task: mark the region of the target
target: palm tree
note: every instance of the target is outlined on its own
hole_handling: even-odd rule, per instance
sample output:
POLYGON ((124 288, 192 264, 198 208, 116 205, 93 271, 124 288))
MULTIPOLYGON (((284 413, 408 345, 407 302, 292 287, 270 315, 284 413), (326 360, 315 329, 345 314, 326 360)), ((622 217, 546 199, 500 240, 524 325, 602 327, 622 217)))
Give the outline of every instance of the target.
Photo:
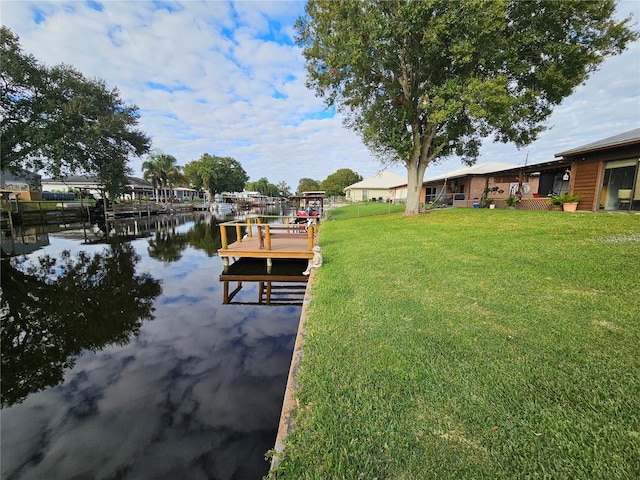
POLYGON ((181 168, 177 164, 177 159, 171 155, 158 152, 150 155, 147 160, 142 164, 143 176, 146 180, 151 181, 153 187, 156 192, 156 200, 159 196, 158 189, 163 189, 165 202, 167 199, 167 194, 166 189, 170 171, 181 168))
POLYGON ((174 187, 187 186, 188 183, 186 179, 181 170, 182 166, 175 165, 167 171, 167 175, 166 176, 167 180, 167 184, 170 190, 173 191, 174 187))
POLYGON ((142 165, 144 179, 151 182, 153 188, 155 197, 157 203, 159 199, 159 187, 162 183, 162 172, 161 167, 156 157, 158 154, 153 154, 148 157, 148 160, 144 161, 142 165))
POLYGON ((179 167, 177 165, 177 159, 173 156, 168 154, 158 153, 158 159, 162 173, 162 184, 164 192, 165 202, 168 201, 171 196, 169 190, 173 190, 169 183, 170 176, 172 171, 179 167))

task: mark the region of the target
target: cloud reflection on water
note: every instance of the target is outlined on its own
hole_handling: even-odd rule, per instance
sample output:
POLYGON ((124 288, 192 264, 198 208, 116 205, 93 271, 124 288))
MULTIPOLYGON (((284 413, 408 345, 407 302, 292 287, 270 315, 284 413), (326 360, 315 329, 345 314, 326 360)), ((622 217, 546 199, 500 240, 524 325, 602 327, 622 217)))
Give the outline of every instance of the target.
POLYGON ((149 273, 163 283, 163 292, 156 302, 156 319, 143 324, 139 335, 126 345, 110 347, 96 353, 85 352, 77 358, 75 367, 68 371, 62 384, 31 396, 21 404, 5 409, 2 414, 2 478, 49 478, 190 478, 260 478, 267 470, 262 456, 273 445, 300 311, 299 307, 222 306, 221 284, 216 280, 222 268, 219 259, 187 247, 179 262, 165 264, 149 259, 146 252, 147 241, 135 241, 134 245, 149 273))

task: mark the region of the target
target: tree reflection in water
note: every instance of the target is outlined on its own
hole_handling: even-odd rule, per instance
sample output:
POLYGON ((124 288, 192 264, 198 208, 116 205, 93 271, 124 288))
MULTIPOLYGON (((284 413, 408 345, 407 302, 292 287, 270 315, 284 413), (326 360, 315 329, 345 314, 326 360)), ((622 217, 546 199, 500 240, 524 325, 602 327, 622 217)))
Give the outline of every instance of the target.
MULTIPOLYGON (((198 250, 202 250, 210 257, 217 255, 217 251, 222 247, 220 233, 220 228, 214 217, 208 216, 206 220, 202 219, 197 220, 191 227, 188 232, 182 233, 175 231, 175 224, 166 224, 163 228, 156 230, 152 238, 149 239, 149 244, 147 251, 150 257, 167 263, 179 261, 182 257, 183 250, 190 246, 198 250)), ((236 241, 236 234, 235 229, 229 229, 227 234, 229 243, 236 241)))
POLYGON ((90 255, 81 250, 74 259, 68 251, 64 251, 59 259, 46 255, 39 258, 36 263, 3 256, 1 263, 2 293, 0 301, 2 367, 1 402, 3 408, 21 402, 30 394, 62 382, 65 370, 74 365, 75 359, 83 350, 98 351, 110 345, 125 345, 138 333, 143 321, 154 319, 154 300, 162 291, 161 283, 148 274, 135 272, 140 259, 131 244, 113 242, 103 252, 90 255))
POLYGON ((174 232, 170 233, 166 231, 158 230, 154 234, 153 238, 149 239, 149 245, 147 250, 150 257, 167 263, 176 262, 182 258, 182 252, 188 245, 188 241, 185 234, 177 234, 174 232))

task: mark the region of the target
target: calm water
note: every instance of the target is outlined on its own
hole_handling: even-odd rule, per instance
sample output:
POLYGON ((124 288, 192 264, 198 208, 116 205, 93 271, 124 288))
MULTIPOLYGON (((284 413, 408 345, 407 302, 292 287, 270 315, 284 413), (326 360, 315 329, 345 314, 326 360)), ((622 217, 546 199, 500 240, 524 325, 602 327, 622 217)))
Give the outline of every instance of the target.
MULTIPOLYGON (((222 263, 214 253, 219 247, 218 227, 207 214, 154 221, 152 225, 130 224, 117 228, 129 235, 129 241, 89 244, 100 241, 102 232, 75 230, 45 234, 26 230, 19 235, 30 246, 43 245, 33 253, 2 261, 2 361, 1 478, 7 479, 260 479, 269 469, 263 455, 273 447, 301 306, 245 305, 258 301, 258 283, 245 282, 233 300, 241 304, 223 305, 221 281, 222 263)), ((4 251, 25 249, 25 245, 3 242, 4 251)))

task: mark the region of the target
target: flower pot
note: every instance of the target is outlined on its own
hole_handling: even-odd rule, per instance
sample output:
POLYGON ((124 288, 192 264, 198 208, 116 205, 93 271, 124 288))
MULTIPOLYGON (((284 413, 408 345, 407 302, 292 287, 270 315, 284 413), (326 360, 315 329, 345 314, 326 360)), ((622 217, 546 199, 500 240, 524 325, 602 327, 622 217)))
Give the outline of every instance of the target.
POLYGON ((489 204, 489 209, 495 209, 495 204, 489 204))
POLYGON ((578 203, 576 202, 572 202, 570 203, 564 203, 562 207, 563 207, 563 211, 568 212, 576 212, 578 203))

